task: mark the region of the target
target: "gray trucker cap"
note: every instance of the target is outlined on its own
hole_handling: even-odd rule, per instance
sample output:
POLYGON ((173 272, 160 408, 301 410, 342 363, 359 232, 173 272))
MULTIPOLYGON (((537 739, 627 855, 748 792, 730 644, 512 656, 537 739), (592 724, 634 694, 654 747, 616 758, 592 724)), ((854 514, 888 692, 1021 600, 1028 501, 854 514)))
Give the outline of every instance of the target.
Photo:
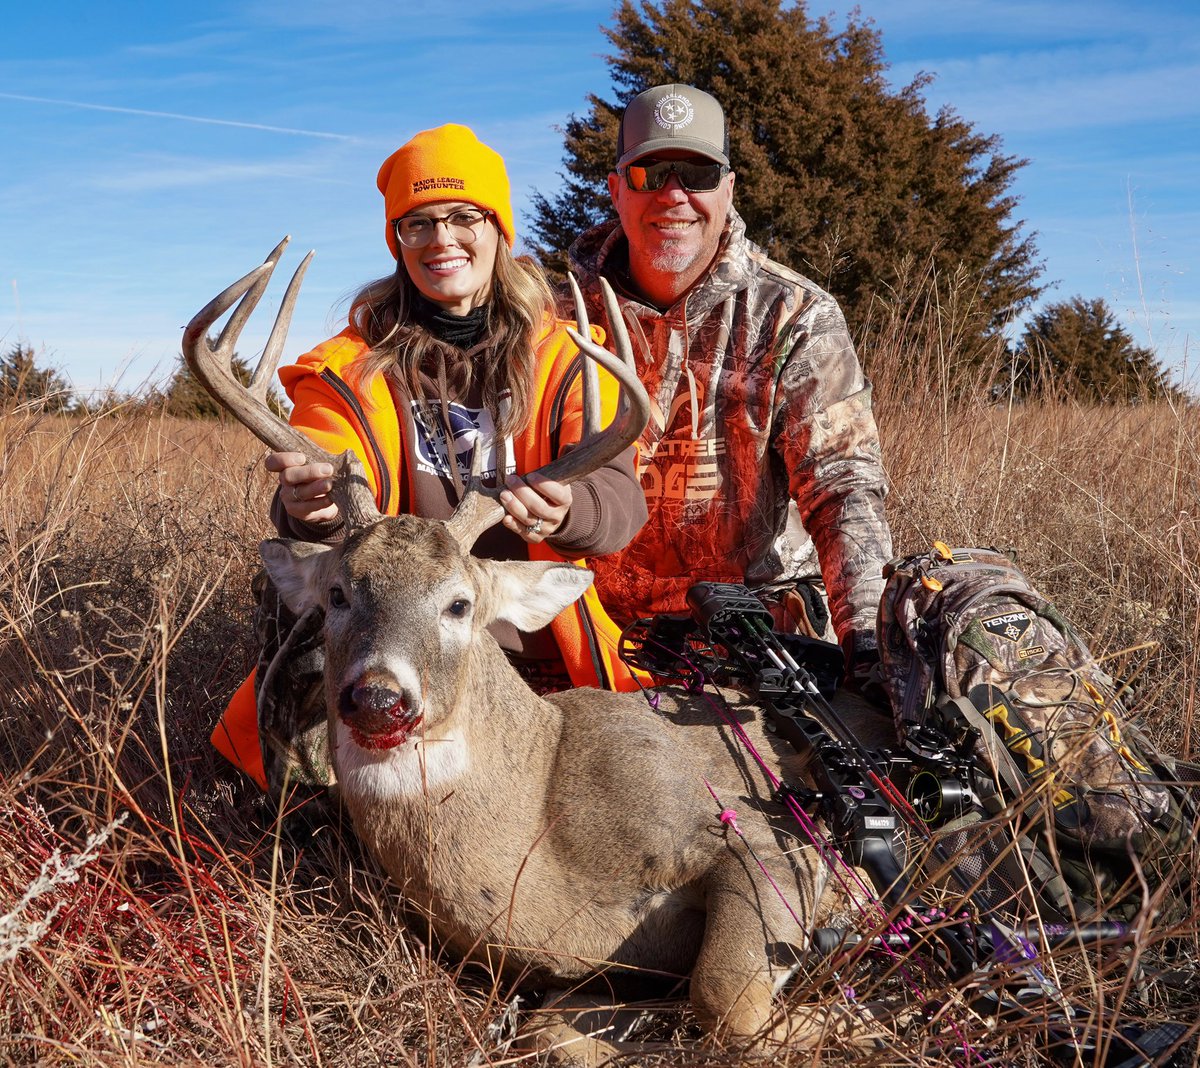
POLYGON ((630 101, 621 119, 617 147, 617 170, 640 157, 669 149, 691 151, 728 166, 728 133, 722 108, 715 98, 707 93, 688 85, 668 84, 645 90, 630 101))

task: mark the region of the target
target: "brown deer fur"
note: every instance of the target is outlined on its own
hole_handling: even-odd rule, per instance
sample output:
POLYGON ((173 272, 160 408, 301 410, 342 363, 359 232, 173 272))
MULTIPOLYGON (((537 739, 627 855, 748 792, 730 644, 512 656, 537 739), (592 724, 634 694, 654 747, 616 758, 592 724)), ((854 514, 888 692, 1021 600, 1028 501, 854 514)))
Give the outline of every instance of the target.
MULTIPOLYGON (((523 683, 485 627, 496 618, 528 630, 543 626, 587 588, 592 573, 570 564, 485 561, 468 555, 440 522, 407 516, 382 520, 335 546, 272 540, 261 547, 269 572, 295 613, 318 603, 325 611, 326 681, 331 749, 340 792, 358 834, 446 945, 507 975, 564 985, 624 967, 691 977, 690 999, 702 1023, 726 1037, 765 1035, 774 991, 808 930, 817 921, 825 869, 813 850, 789 839, 717 713, 703 698, 667 694, 657 713, 639 696, 583 688, 540 698, 523 683), (802 923, 799 928, 742 843, 723 827, 705 781, 729 804, 802 923)), ((744 708, 738 713, 759 748, 785 777, 796 755, 764 735, 744 708)))
MULTIPOLYGON (((337 546, 273 539, 260 547, 275 586, 297 616, 314 605, 323 608, 330 746, 339 790, 360 837, 448 946, 507 975, 566 985, 599 974, 659 972, 691 977, 690 998, 700 1020, 718 1035, 738 1039, 771 1035, 815 1044, 830 1021, 819 1011, 793 1012, 788 1020, 772 1021, 772 996, 820 915, 826 869, 813 850, 789 836, 732 742, 717 710, 699 697, 666 696, 658 713, 639 697, 583 688, 540 699, 518 677, 485 627, 500 618, 526 631, 543 627, 587 589, 592 573, 570 564, 485 561, 468 554, 479 532, 502 518, 498 487, 482 489, 475 475, 453 518, 445 523, 408 516, 382 519, 363 471, 351 452, 331 457, 271 411, 265 400, 308 260, 292 276, 264 353, 247 387, 230 365, 240 332, 266 288, 286 238, 263 263, 216 297, 187 325, 182 346, 189 366, 210 393, 274 451, 298 451, 335 465, 333 498, 351 533, 337 546), (799 919, 798 925, 747 849, 720 822, 706 779, 723 802, 739 807, 743 828, 799 919), (210 328, 236 305, 214 348, 210 328)), ((539 471, 567 483, 603 465, 637 440, 649 417, 651 404, 633 366, 633 353, 614 294, 603 285, 616 356, 591 341, 582 298, 572 280, 579 330, 570 334, 584 354, 584 395, 598 396, 593 360, 620 381, 621 400, 612 424, 600 430, 598 405, 585 403, 581 441, 539 471)), ((779 773, 798 758, 778 751, 743 708, 743 724, 779 773)), ((566 1027, 566 1036, 589 1064, 606 1057, 604 1045, 579 1040, 566 1027)))

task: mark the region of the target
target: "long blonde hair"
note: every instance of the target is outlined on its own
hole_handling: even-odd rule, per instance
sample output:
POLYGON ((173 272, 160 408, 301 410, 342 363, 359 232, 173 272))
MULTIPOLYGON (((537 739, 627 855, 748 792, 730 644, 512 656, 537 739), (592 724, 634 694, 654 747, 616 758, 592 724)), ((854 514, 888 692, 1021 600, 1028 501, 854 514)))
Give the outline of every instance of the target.
POLYGON ((536 344, 548 317, 554 315, 554 298, 540 267, 530 257, 514 257, 504 239, 499 240, 488 302, 485 332, 481 340, 466 352, 435 337, 418 319, 415 306, 420 294, 401 262, 394 274, 367 284, 353 298, 348 321, 371 348, 354 369, 363 380, 378 371, 393 375, 415 400, 423 399, 419 372, 433 373, 436 368, 463 393, 477 382, 485 405, 492 414, 502 436, 523 431, 531 417, 536 344), (510 402, 501 406, 500 397, 507 392, 510 402))

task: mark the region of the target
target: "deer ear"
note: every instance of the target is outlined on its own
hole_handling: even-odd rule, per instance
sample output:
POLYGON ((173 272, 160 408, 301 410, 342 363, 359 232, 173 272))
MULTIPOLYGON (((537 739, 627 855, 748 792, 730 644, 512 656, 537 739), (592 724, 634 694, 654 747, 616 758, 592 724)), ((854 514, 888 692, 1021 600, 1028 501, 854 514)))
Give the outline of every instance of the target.
POLYGON ((268 539, 260 544, 259 551, 271 579, 289 610, 299 616, 315 605, 323 605, 324 584, 322 563, 331 546, 323 544, 284 539, 268 539))
POLYGON ((580 597, 592 582, 593 573, 589 570, 566 563, 517 561, 486 561, 487 569, 494 581, 492 591, 493 618, 505 620, 524 632, 532 632, 545 626, 564 609, 580 597))

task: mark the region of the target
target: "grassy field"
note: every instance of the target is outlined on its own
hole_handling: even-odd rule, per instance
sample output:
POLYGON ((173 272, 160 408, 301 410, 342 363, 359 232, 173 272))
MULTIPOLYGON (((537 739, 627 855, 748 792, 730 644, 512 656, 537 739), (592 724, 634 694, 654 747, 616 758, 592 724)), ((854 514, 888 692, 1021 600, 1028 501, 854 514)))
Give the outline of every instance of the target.
MULTIPOLYGON (((256 443, 239 427, 139 415, 68 419, 16 410, 0 417, 0 703, 0 1060, 9 1064, 440 1065, 542 1063, 512 1048, 511 987, 459 967, 408 927, 384 879, 335 820, 280 815, 208 746, 207 736, 229 695, 253 664, 249 589, 270 492, 256 443)), ((1137 710, 1167 752, 1194 755, 1200 651, 1200 412, 1166 404, 1104 409, 1051 400, 1009 407, 931 358, 910 366, 899 343, 874 374, 887 463, 895 487, 889 503, 898 551, 917 551, 933 541, 1014 546, 1034 580, 1086 631, 1115 674, 1137 680, 1137 710)), ((1148 930, 1134 947, 1062 961, 1061 972, 1080 1001, 1105 1013, 1195 1020, 1200 1010, 1200 979, 1193 967, 1197 925, 1190 919, 1167 930, 1148 930), (1162 938, 1194 951, 1166 961, 1162 938)), ((825 1063, 972 1064, 919 1029, 873 1054, 843 1054, 832 1040, 825 1063)), ((693 1065, 743 1064, 739 1056, 706 1048, 686 1021, 669 1016, 657 1029, 670 1048, 626 1063, 693 1065)), ((980 1049, 997 1043, 986 1022, 964 1011, 956 1025, 980 1049)), ((1009 1062, 1038 1063, 1037 1051, 1015 1039, 1009 1062)), ((777 1064, 809 1064, 812 1055, 781 1049, 777 1064)), ((828 997, 830 992, 802 987, 795 997, 828 997)))

